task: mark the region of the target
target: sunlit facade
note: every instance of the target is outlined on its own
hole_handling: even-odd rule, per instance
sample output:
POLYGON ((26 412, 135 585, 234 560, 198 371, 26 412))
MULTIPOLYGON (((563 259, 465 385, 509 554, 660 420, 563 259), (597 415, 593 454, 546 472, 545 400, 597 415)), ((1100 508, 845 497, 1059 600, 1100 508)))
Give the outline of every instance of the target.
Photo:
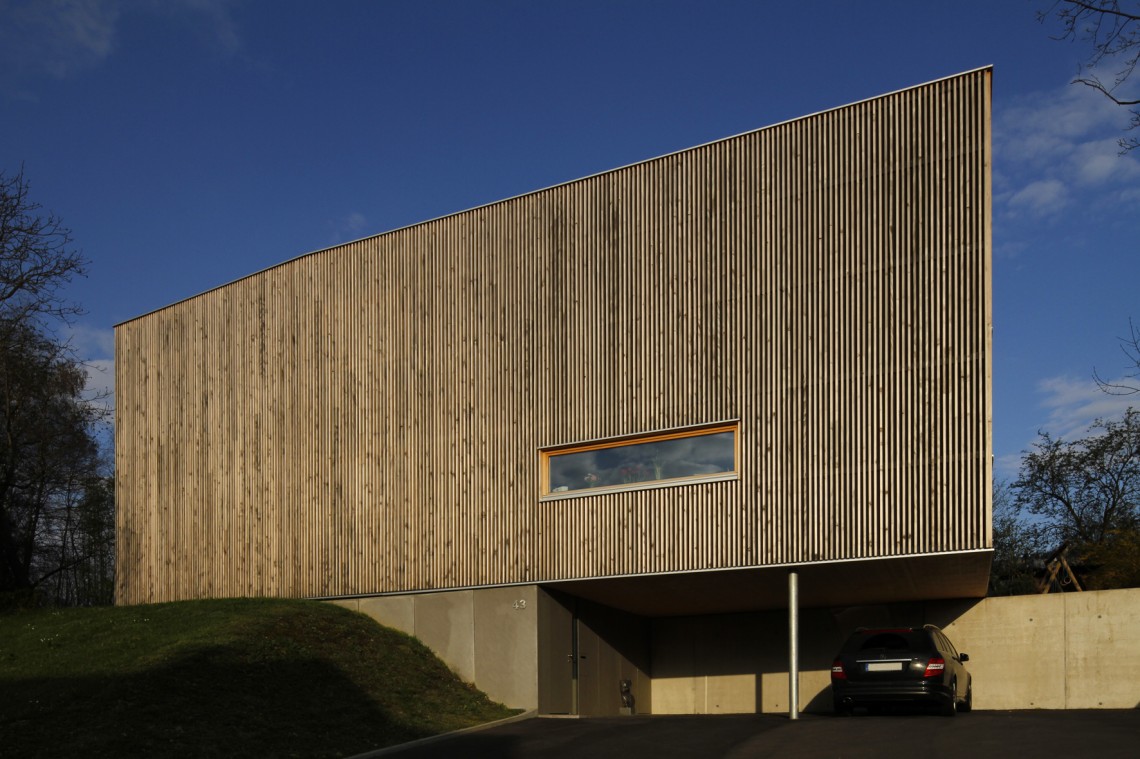
POLYGON ((767 613, 787 608, 786 573, 797 571, 805 608, 983 595, 991 556, 990 69, 981 69, 304 256, 116 326, 116 436, 120 604, 227 596, 273 596, 338 600, 431 640, 439 632, 437 649, 466 644, 449 662, 482 687, 505 670, 522 672, 518 702, 552 712, 616 713, 619 680, 629 680, 641 709, 668 708, 670 647, 663 620, 767 613), (496 653, 503 640, 528 654, 507 666, 496 653), (467 627, 499 631, 464 638, 447 626, 467 627), (590 673, 578 648, 594 645, 590 673))

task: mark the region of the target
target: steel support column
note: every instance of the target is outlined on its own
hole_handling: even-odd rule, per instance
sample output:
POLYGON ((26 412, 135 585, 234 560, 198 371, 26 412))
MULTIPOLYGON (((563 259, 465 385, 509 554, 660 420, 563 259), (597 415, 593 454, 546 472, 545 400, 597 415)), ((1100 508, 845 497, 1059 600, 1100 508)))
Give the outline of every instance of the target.
POLYGON ((799 689, 798 685, 799 667, 798 627, 798 573, 790 570, 788 579, 789 649, 789 718, 793 720, 798 719, 799 689))

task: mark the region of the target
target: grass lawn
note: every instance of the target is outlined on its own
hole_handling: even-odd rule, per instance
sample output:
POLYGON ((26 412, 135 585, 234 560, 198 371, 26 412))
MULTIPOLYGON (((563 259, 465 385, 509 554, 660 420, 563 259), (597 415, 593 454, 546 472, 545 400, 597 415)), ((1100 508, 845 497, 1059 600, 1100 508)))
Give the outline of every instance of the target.
POLYGON ((339 606, 317 602, 243 599, 175 603, 128 607, 23 611, 0 615, 0 756, 169 757, 237 756, 250 757, 340 757, 509 716, 514 713, 461 681, 419 641, 339 606))

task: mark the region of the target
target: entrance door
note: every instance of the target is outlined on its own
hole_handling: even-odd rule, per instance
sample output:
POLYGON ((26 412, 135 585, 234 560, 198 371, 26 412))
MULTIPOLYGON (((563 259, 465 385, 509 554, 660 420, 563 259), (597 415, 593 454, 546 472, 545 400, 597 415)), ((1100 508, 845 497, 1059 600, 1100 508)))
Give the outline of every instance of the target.
POLYGON ((577 694, 576 713, 582 716, 597 716, 607 714, 603 707, 603 695, 599 689, 602 665, 603 647, 597 633, 580 617, 575 615, 574 623, 576 635, 577 671, 577 694))
POLYGON ((623 704, 621 692, 622 680, 628 680, 633 688, 630 697, 643 696, 643 707, 648 714, 649 631, 647 621, 634 615, 548 589, 540 589, 538 597, 539 647, 539 712, 546 714, 570 714, 584 716, 615 716, 621 713, 623 704))
POLYGON ((577 714, 577 691, 578 661, 574 599, 539 590, 539 712, 546 714, 577 714))

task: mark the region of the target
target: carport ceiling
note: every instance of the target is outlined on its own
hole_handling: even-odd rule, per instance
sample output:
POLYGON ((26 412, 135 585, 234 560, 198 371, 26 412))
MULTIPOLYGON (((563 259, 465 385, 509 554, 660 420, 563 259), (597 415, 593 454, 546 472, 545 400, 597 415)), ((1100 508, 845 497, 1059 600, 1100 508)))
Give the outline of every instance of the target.
POLYGON ((926 600, 985 597, 993 551, 984 551, 788 566, 610 578, 552 583, 549 587, 622 610, 648 617, 680 616, 780 609, 788 607, 788 572, 798 571, 799 604, 801 608, 848 606, 926 600))

